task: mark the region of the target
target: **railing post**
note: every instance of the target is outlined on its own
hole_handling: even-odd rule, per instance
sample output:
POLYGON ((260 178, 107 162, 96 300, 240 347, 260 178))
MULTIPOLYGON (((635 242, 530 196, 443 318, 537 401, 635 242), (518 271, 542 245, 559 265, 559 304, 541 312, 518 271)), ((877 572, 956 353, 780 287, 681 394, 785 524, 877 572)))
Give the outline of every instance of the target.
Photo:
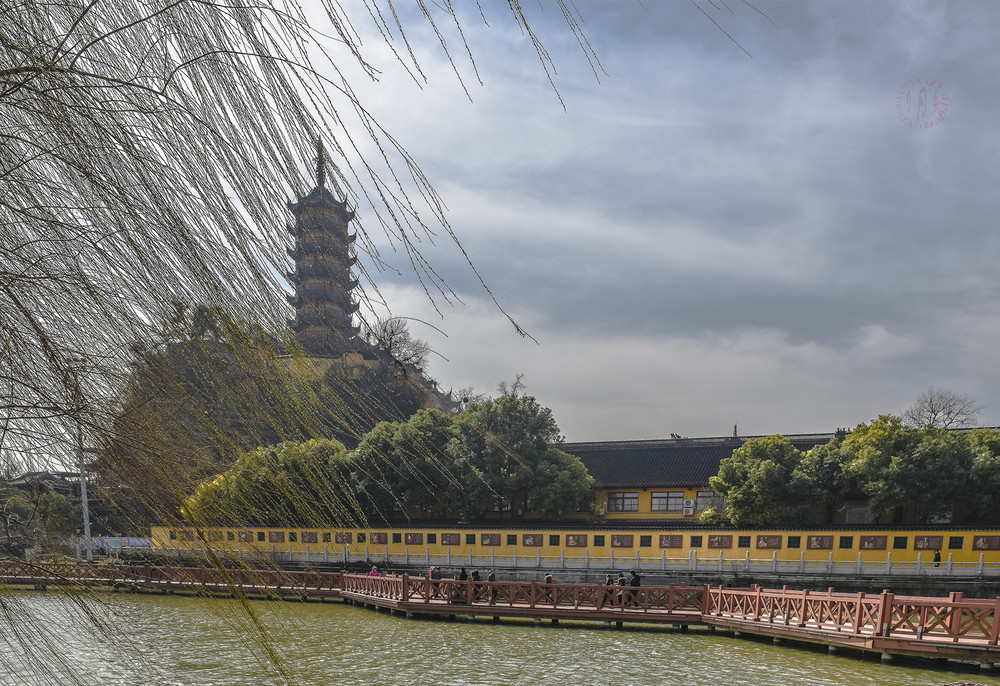
POLYGON ((949 632, 953 641, 958 641, 961 630, 961 623, 963 611, 961 607, 955 605, 963 600, 963 592, 953 592, 949 594, 950 611, 949 624, 949 632))
POLYGON ((539 549, 536 549, 536 567, 540 568, 541 566, 541 557, 540 552, 541 548, 537 548, 539 549))
POLYGON ((516 547, 515 548, 513 554, 513 558, 512 560, 514 569, 517 569, 518 565, 518 555, 516 547))
POLYGON ((977 573, 982 575, 984 570, 984 554, 980 553, 979 559, 977 567, 977 573))
POLYGON ((777 550, 773 551, 772 550, 771 572, 776 574, 777 568, 777 550))
POLYGON ((609 569, 614 569, 615 564, 614 549, 612 548, 610 552, 609 563, 609 569))
POLYGON ((993 614, 991 618, 991 629, 989 645, 996 646, 1000 637, 1000 597, 997 597, 993 608, 993 614))
POLYGON ((691 558, 690 571, 697 571, 698 567, 698 554, 697 550, 691 550, 691 558))
MULTIPOLYGON (((713 606, 711 591, 710 585, 704 584, 702 592, 702 614, 707 615, 711 613, 713 606)), ((673 590, 672 585, 670 590, 673 590)))
POLYGON ((806 622, 807 606, 809 591, 807 588, 802 591, 798 626, 803 627, 806 622))
POLYGON ((920 573, 922 569, 922 552, 918 552, 915 570, 916 573, 920 573))
POLYGON ((403 602, 407 602, 410 596, 409 591, 409 578, 408 574, 404 572, 401 578, 401 595, 399 600, 403 602))
POLYGON ((862 553, 860 550, 858 553, 856 567, 856 574, 861 576, 863 569, 862 553))
POLYGON ((876 629, 876 635, 884 637, 888 637, 890 632, 890 627, 892 619, 894 594, 887 589, 881 594, 878 616, 878 625, 876 629))
POLYGON ((721 572, 724 570, 724 551, 720 550, 718 564, 718 571, 721 572))
POLYGON ((410 563, 410 559, 409 546, 404 546, 404 563, 408 566, 410 563))
POLYGON ((473 565, 473 549, 474 548, 470 547, 468 549, 468 553, 467 566, 472 567, 473 565))
POLYGON ((449 547, 446 552, 446 556, 447 566, 450 567, 452 566, 451 548, 449 547))
POLYGON ((831 574, 833 567, 833 551, 831 550, 828 557, 827 566, 827 574, 831 574))
POLYGON ((584 565, 585 569, 589 569, 590 565, 589 556, 589 548, 584 549, 584 565))
POLYGON ((799 573, 803 573, 805 569, 805 558, 804 560, 805 552, 803 551, 800 552, 799 569, 799 573))
POLYGON ((495 548, 491 547, 490 554, 490 567, 493 568, 495 567, 495 548))
POLYGON ((947 561, 946 566, 947 575, 951 577, 953 570, 953 553, 949 552, 947 561))
POLYGON ((425 546, 425 559, 424 566, 429 568, 430 564, 430 557, 429 546, 425 546))
POLYGON ((561 570, 566 568, 565 561, 565 548, 561 548, 560 551, 560 566, 561 570))
POLYGON ((665 571, 667 562, 666 561, 666 551, 664 550, 662 551, 661 552, 661 571, 665 571))
POLYGON ((750 553, 749 548, 746 552, 745 561, 745 569, 749 571, 750 565, 750 553))

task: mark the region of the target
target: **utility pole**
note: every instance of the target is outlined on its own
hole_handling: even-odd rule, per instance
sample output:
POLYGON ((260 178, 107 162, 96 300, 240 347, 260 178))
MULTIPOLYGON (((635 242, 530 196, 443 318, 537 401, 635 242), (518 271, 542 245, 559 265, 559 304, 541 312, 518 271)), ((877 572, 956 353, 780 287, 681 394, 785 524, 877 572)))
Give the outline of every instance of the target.
POLYGON ((88 496, 87 491, 87 481, 85 469, 83 441, 83 429, 82 422, 78 416, 77 421, 77 448, 80 473, 80 489, 82 505, 83 519, 84 544, 86 551, 86 558, 88 563, 93 563, 93 556, 90 525, 88 496))

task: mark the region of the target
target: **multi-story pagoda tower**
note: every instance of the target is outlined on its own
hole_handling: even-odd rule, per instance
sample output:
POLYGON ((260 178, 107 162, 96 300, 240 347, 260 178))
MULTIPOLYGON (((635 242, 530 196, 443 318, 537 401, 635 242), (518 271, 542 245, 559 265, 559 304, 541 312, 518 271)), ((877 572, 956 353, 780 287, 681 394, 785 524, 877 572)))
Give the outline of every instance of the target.
POLYGON ((296 310, 295 318, 289 322, 307 356, 318 358, 339 358, 348 353, 360 353, 367 347, 358 337, 359 327, 352 324, 352 315, 359 309, 351 293, 358 283, 351 273, 351 268, 358 260, 351 249, 357 234, 349 232, 348 225, 354 216, 344 202, 338 201, 325 185, 325 156, 320 144, 316 169, 316 187, 296 202, 288 203, 295 220, 288 228, 296 244, 286 252, 295 262, 295 270, 288 275, 296 294, 288 296, 288 301, 296 310))

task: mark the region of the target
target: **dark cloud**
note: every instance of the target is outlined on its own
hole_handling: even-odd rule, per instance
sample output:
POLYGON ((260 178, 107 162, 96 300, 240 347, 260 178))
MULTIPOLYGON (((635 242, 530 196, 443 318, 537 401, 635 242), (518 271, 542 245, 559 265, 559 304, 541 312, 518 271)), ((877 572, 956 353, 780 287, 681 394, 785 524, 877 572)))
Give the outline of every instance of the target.
MULTIPOLYGON (((558 15, 544 14, 541 29, 560 72, 555 82, 568 108, 565 112, 515 30, 470 32, 485 53, 479 64, 485 87, 472 89, 473 104, 454 86, 392 87, 378 110, 443 192, 451 222, 502 304, 529 323, 543 345, 523 348, 492 331, 485 339, 463 330, 438 373, 449 378, 465 373, 496 380, 531 367, 539 399, 553 398, 573 439, 712 433, 720 423, 714 408, 729 416, 746 411, 761 432, 826 430, 901 409, 930 385, 970 394, 988 408, 984 421, 1000 424, 1000 367, 991 360, 1000 335, 1000 291, 994 263, 1000 244, 995 166, 1000 146, 995 120, 1000 94, 994 45, 1000 24, 1000 6, 991 3, 815 2, 757 4, 772 22, 741 3, 724 16, 701 3, 754 57, 748 58, 688 3, 581 2, 587 33, 607 73, 598 85, 573 40, 555 31, 558 15), (617 345, 646 360, 641 376, 671 380, 687 395, 676 424, 663 424, 664 407, 681 405, 636 374, 631 358, 619 371, 589 370, 595 392, 581 390, 568 366, 577 349, 607 360, 617 345), (896 95, 904 82, 936 78, 952 103, 943 121, 926 131, 908 128, 896 113, 896 95), (635 399, 599 427, 591 419, 608 395, 635 399), (811 403, 799 396, 808 385, 811 403)), ((478 285, 459 252, 441 247, 434 262, 471 304, 479 302, 478 285)), ((472 325, 461 312, 452 321, 484 330, 484 310, 477 303, 472 325)))

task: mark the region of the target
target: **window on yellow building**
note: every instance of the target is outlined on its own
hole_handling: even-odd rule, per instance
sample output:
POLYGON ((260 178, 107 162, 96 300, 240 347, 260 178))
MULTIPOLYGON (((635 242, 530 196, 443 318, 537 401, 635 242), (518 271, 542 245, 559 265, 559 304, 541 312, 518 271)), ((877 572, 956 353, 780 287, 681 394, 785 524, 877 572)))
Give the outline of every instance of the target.
POLYGON ((656 512, 683 512, 684 491, 672 491, 670 492, 653 492, 651 496, 651 511, 656 512))
POLYGON ((608 512, 638 512, 638 492, 608 492, 608 512))

